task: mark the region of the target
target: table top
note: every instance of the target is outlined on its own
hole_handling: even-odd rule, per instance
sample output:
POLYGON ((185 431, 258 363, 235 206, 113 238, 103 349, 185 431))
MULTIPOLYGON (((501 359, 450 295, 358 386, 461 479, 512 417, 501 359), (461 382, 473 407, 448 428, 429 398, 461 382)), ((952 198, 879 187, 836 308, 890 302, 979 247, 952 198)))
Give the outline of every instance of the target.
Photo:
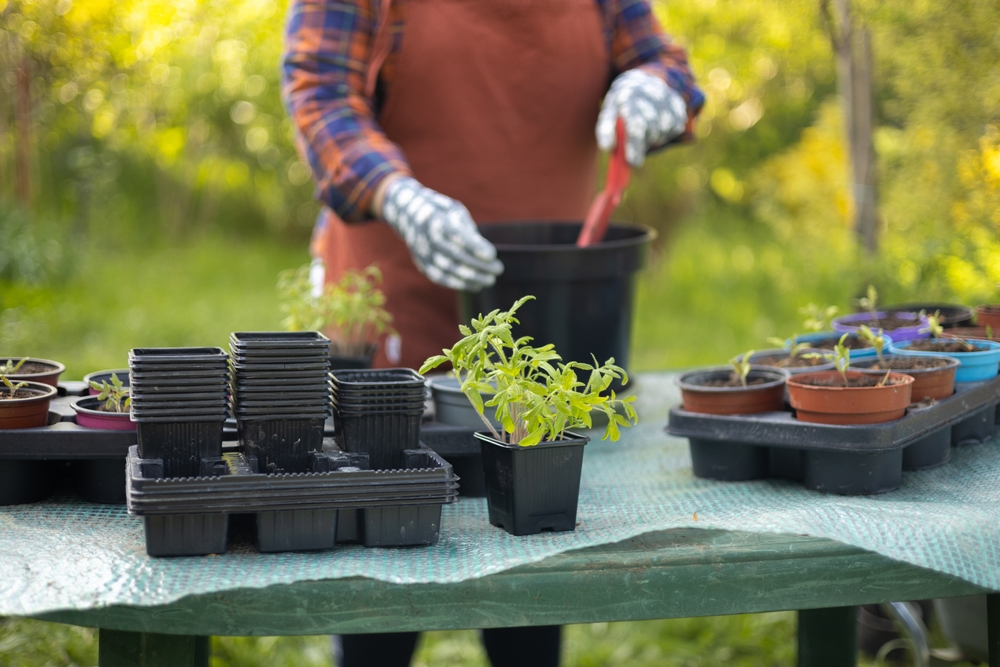
POLYGON ((433 547, 391 550, 344 546, 327 552, 265 555, 243 546, 217 558, 151 559, 144 554, 141 521, 116 508, 87 505, 70 499, 0 509, 0 612, 114 629, 189 634, 305 634, 623 620, 811 608, 907 599, 964 595, 1000 588, 1000 448, 991 443, 954 449, 951 462, 934 470, 904 474, 902 489, 878 496, 849 498, 820 494, 781 480, 724 484, 692 477, 686 442, 664 434, 667 409, 678 397, 670 374, 646 374, 639 378, 641 424, 615 444, 594 442, 587 446, 577 531, 516 538, 488 525, 484 500, 467 499, 445 509, 440 543, 433 547))
POLYGON ((122 606, 41 614, 37 618, 80 625, 141 632, 206 635, 287 635, 497 627, 533 624, 559 624, 715 615, 838 606, 983 593, 987 590, 956 577, 920 568, 826 539, 797 536, 694 529, 677 529, 647 534, 621 542, 562 553, 541 561, 481 578, 447 584, 394 584, 358 577, 277 585, 261 589, 242 588, 186 597, 169 604, 150 607, 122 606))

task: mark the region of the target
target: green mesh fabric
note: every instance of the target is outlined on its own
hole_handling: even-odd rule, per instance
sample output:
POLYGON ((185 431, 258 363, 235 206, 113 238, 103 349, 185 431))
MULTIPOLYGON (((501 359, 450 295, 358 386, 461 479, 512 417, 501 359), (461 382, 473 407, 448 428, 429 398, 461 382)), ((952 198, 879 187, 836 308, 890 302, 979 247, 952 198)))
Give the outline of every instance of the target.
POLYGON ((900 490, 874 497, 837 497, 809 491, 796 484, 782 481, 724 483, 693 478, 686 441, 668 437, 663 430, 668 407, 679 399, 671 374, 639 376, 641 423, 616 444, 597 441, 587 445, 577 531, 516 538, 488 525, 485 501, 464 499, 445 509, 440 543, 433 547, 392 550, 345 546, 327 552, 260 555, 249 545, 240 545, 217 557, 153 559, 145 555, 142 521, 119 508, 85 504, 69 499, 0 509, 0 614, 27 615, 62 609, 84 609, 108 605, 159 605, 190 595, 235 588, 262 587, 304 580, 359 576, 400 583, 455 582, 480 577, 570 550, 614 542, 648 532, 679 527, 813 535, 860 547, 909 563, 950 574, 994 590, 1000 587, 1000 450, 996 443, 957 448, 948 464, 929 471, 905 473, 900 490))

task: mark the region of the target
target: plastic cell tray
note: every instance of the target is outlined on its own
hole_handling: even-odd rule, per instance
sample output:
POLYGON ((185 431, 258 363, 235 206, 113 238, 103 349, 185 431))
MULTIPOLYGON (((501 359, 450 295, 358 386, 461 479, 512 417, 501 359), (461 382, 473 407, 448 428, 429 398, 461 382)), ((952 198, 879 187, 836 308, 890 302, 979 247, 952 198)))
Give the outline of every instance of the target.
POLYGON ((137 432, 85 428, 77 425, 71 403, 77 396, 85 395, 86 387, 82 382, 66 382, 59 385, 59 395, 50 402, 48 425, 40 428, 0 430, 0 506, 43 501, 59 488, 65 486, 74 487, 85 501, 105 504, 124 504, 125 460, 129 447, 137 443, 137 432))
POLYGON ((144 517, 148 555, 155 556, 185 556, 225 552, 228 514, 255 513, 257 546, 261 552, 300 551, 332 548, 337 541, 359 541, 370 546, 410 546, 435 543, 439 537, 441 505, 456 502, 458 481, 451 466, 427 447, 407 452, 404 468, 388 471, 367 470, 367 457, 331 449, 313 455, 312 466, 317 472, 266 475, 256 472, 257 460, 237 452, 222 455, 221 475, 172 479, 160 477, 162 462, 139 458, 137 448, 131 448, 128 461, 128 507, 131 514, 144 517), (343 528, 338 528, 341 517, 349 519, 343 528))
POLYGON ((807 488, 823 492, 844 495, 867 495, 889 491, 899 487, 903 470, 917 470, 941 465, 949 460, 951 446, 988 440, 994 434, 1000 396, 1000 376, 984 382, 958 383, 952 397, 928 404, 912 404, 903 418, 882 424, 840 426, 808 423, 796 420, 792 411, 726 416, 687 412, 677 405, 671 409, 667 429, 671 435, 688 438, 695 476, 726 481, 778 478, 802 481, 807 488))

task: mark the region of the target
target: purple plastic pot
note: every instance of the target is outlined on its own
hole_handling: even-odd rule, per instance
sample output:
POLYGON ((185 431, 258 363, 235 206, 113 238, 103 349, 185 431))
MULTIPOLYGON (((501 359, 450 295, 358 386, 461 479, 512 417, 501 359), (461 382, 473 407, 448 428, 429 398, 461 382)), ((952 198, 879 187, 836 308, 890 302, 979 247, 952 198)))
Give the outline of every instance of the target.
MULTIPOLYGON (((890 335, 893 341, 903 341, 929 337, 930 334, 926 317, 921 317, 918 313, 880 311, 875 313, 877 317, 882 318, 890 315, 902 319, 912 320, 915 324, 892 329, 884 329, 886 333, 890 335)), ((837 317, 832 322, 832 328, 839 332, 857 332, 860 324, 865 324, 872 315, 868 312, 861 312, 837 317)))
POLYGON ((97 409, 101 402, 96 397, 86 396, 73 401, 72 406, 77 413, 76 422, 80 427, 108 430, 136 430, 137 424, 130 420, 130 412, 118 413, 103 412, 97 409))

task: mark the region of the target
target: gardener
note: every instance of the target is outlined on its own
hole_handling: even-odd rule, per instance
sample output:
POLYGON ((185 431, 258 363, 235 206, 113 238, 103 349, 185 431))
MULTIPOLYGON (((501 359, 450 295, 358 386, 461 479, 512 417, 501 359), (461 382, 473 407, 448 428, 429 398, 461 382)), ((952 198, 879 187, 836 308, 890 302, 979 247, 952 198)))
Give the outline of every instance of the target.
MULTIPOLYGON (((300 149, 312 168, 324 208, 314 233, 312 253, 325 264, 326 281, 335 281, 346 271, 378 263, 385 277, 383 286, 399 337, 380 347, 375 365, 416 367, 454 342, 458 323, 456 289, 478 290, 490 285, 503 270, 493 246, 477 232, 476 223, 524 220, 583 219, 595 191, 597 150, 614 147, 616 119, 623 118, 626 129, 626 158, 639 167, 648 152, 689 137, 704 98, 694 85, 685 55, 660 28, 646 0, 340 0, 294 0, 288 15, 283 94, 298 132, 300 149)), ((534 640, 485 641, 497 666, 500 649, 525 648, 518 664, 557 664, 558 628, 542 631, 555 638, 555 651, 548 653, 534 640)), ((408 652, 404 661, 393 663, 368 654, 366 664, 406 664, 408 652)), ((370 650, 391 650, 390 643, 375 638, 370 650)), ((347 665, 352 663, 350 638, 344 643, 347 665)))

